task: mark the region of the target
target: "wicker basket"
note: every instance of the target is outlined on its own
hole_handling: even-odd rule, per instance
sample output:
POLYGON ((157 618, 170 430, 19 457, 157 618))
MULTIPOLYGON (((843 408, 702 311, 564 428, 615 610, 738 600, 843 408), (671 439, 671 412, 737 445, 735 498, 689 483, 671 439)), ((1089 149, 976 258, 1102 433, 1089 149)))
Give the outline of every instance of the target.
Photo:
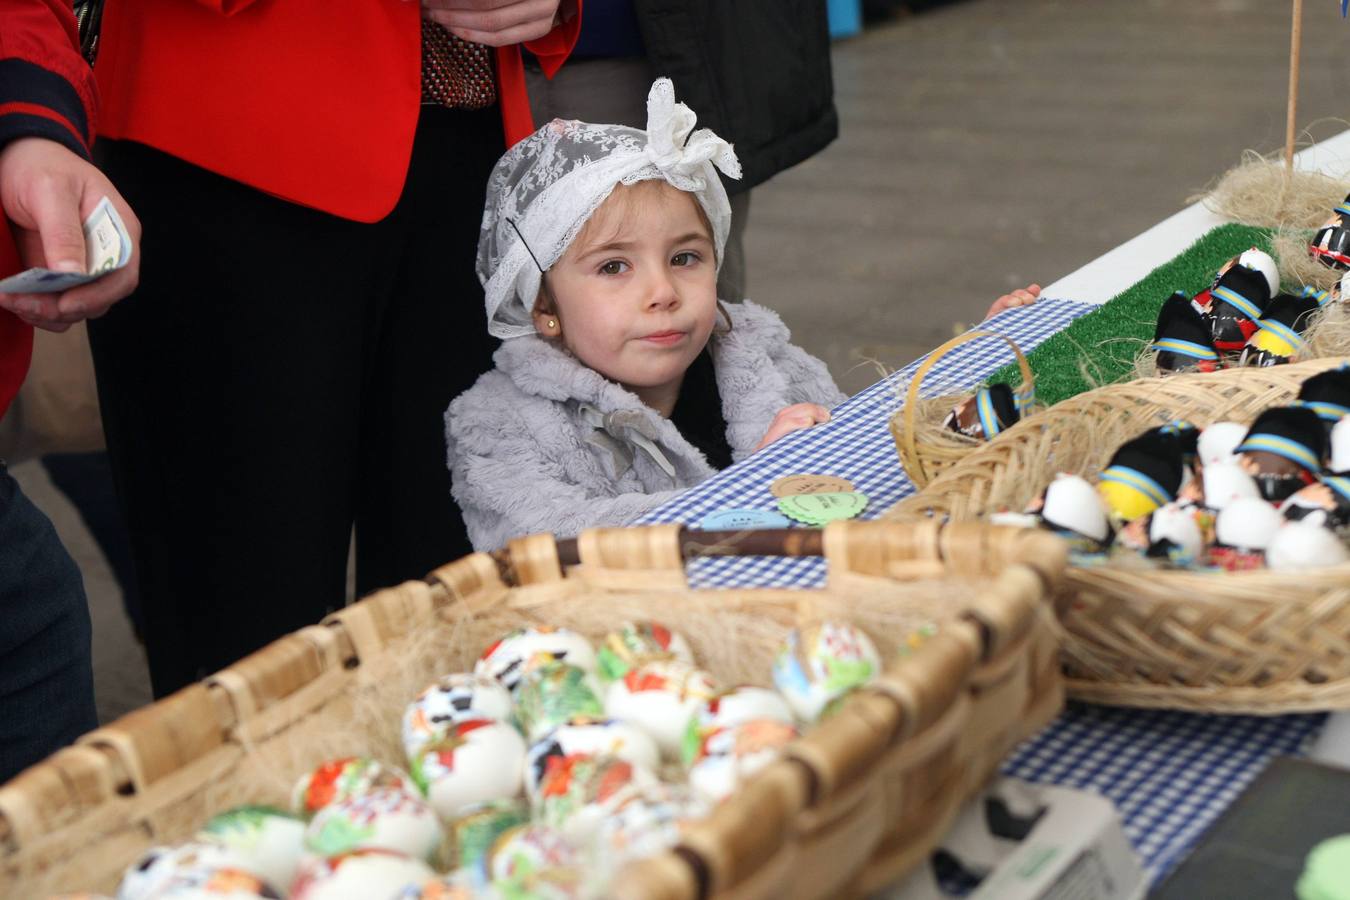
MULTIPOLYGON (((1295 574, 1264 570, 1229 573, 1180 572, 1139 566, 1112 565, 1069 569, 1067 580, 1073 598, 1064 619, 1067 686, 1071 696, 1094 702, 1215 712, 1273 714, 1350 706, 1350 564, 1295 574)), ((1057 404, 1030 423, 1016 425, 921 492, 895 505, 886 517, 899 520, 932 516, 961 522, 1001 508, 1022 509, 1059 471, 1094 477, 1122 441, 1179 417, 1200 426, 1224 419, 1249 423, 1266 408, 1294 400, 1304 378, 1345 361, 1324 358, 1292 365, 1166 376, 1096 389, 1057 404)))
MULTIPOLYGON (((1014 744, 1053 718, 1063 704, 1055 621, 1046 601, 1062 580, 1065 551, 1049 536, 982 526, 837 522, 822 531, 699 533, 668 526, 593 531, 572 542, 537 536, 514 542, 507 552, 467 556, 420 581, 379 592, 311 627, 293 633, 196 685, 93 732, 0 788, 0 897, 43 897, 45 891, 112 888, 124 867, 152 844, 185 839, 211 814, 239 802, 277 802, 315 758, 294 751, 294 741, 320 734, 331 752, 371 750, 372 736, 351 725, 363 698, 397 676, 410 684, 432 680, 445 664, 466 668, 472 657, 436 655, 410 649, 419 636, 462 633, 499 620, 569 624, 565 612, 582 604, 615 603, 616 615, 671 612, 673 600, 751 612, 790 627, 820 597, 851 604, 864 591, 886 590, 898 605, 919 579, 959 579, 971 590, 935 635, 895 661, 874 684, 857 693, 705 819, 689 828, 680 847, 622 869, 609 895, 622 898, 850 897, 890 882, 931 852, 960 804, 984 783, 1014 744), (685 556, 735 553, 826 556, 830 584, 823 590, 690 590, 683 576, 685 556)), ((397 711, 388 734, 373 741, 397 745, 397 711)))
POLYGON ((943 428, 942 422, 954 406, 969 398, 970 393, 924 398, 919 395, 925 378, 936 364, 951 351, 973 341, 991 337, 1003 340, 1011 347, 1022 374, 1022 386, 1016 391, 1020 402, 1025 402, 1024 417, 1034 411, 1029 399, 1034 397, 1034 377, 1026 358, 1016 343, 1006 336, 991 331, 971 331, 953 338, 930 353, 908 384, 903 406, 888 421, 902 466, 915 487, 922 488, 943 472, 988 442, 943 428))

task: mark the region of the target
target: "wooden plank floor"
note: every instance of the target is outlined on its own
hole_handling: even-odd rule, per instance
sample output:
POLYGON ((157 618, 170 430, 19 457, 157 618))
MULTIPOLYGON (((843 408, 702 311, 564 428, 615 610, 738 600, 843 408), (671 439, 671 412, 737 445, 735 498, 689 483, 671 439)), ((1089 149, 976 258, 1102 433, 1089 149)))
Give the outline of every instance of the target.
MULTIPOLYGON (((1033 280, 1048 284, 1183 207, 1188 197, 1237 161, 1243 148, 1274 151, 1283 141, 1290 3, 1278 0, 966 0, 881 27, 835 45, 834 71, 843 135, 826 152, 754 191, 749 236, 749 295, 782 312, 800 343, 827 361, 845 390, 857 391, 877 378, 864 356, 897 368, 949 336, 956 322, 975 322, 998 294, 1033 280)), ((95 663, 100 713, 107 720, 150 699, 143 662, 122 617, 118 593, 100 554, 67 501, 47 484, 40 467, 30 462, 14 469, 26 489, 53 519, 84 572, 95 621, 95 663)), ((1350 126, 1325 119, 1350 116, 1350 71, 1343 48, 1350 46, 1350 24, 1341 20, 1334 0, 1307 3, 1301 125, 1323 138, 1350 126)))

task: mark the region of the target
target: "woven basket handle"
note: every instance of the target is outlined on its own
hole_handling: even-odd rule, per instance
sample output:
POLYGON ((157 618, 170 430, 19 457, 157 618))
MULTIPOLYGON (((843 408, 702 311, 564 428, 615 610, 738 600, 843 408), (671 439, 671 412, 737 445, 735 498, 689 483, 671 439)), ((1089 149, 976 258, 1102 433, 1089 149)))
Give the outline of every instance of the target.
POLYGON ((904 433, 903 438, 909 459, 914 460, 923 471, 910 474, 915 483, 927 484, 934 476, 928 472, 915 443, 916 424, 915 419, 919 392, 926 376, 941 359, 956 348, 979 339, 994 337, 1005 341, 1013 351, 1022 374, 1022 387, 1017 391, 1019 411, 1028 405, 1034 392, 1034 376, 1026 358, 1016 343, 1010 338, 1000 333, 986 330, 975 330, 960 335, 946 342, 931 352, 916 372, 907 389, 903 409, 904 433))

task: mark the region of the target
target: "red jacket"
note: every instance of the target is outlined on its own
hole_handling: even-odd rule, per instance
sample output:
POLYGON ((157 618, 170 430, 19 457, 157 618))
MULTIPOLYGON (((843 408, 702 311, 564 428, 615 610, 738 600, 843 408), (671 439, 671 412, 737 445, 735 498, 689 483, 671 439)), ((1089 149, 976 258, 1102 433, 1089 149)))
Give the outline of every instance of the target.
MULTIPOLYGON (((393 209, 404 184, 420 102, 420 3, 415 0, 364 0, 352 4, 327 0, 106 0, 96 70, 103 106, 97 125, 99 135, 141 142, 287 200, 360 221, 375 222, 393 209)), ((16 137, 38 135, 57 140, 86 157, 95 131, 96 93, 91 75, 80 54, 70 0, 0 0, 0 146, 16 137)), ((498 88, 507 145, 515 143, 533 131, 519 46, 497 50, 498 88)), ((0 309, 0 417, 4 414, 26 373, 31 354, 31 328, 0 309)), ((577 15, 542 39, 526 44, 551 76, 564 62, 579 33, 581 0, 575 0, 577 15)), ((0 229, 0 278, 21 268, 8 228, 0 229)))
MULTIPOLYGON (((420 104, 420 3, 415 0, 362 0, 343 3, 315 0, 106 0, 96 71, 103 108, 98 129, 101 136, 135 140, 290 201, 363 222, 379 221, 393 209, 404 183, 420 104)), ((499 96, 509 145, 533 131, 518 45, 498 50, 499 96)), ((527 44, 550 75, 563 63, 579 32, 580 14, 541 39, 527 44)))
MULTIPOLYGON (((69 0, 0 0, 0 146, 20 136, 41 136, 56 140, 88 159, 94 124, 95 98, 92 75, 78 51, 76 26, 69 0)), ((32 329, 10 313, 0 309, 0 416, 4 415, 25 376, 31 356, 32 329)), ((21 270, 21 266, 11 230, 0 226, 0 278, 21 270)))

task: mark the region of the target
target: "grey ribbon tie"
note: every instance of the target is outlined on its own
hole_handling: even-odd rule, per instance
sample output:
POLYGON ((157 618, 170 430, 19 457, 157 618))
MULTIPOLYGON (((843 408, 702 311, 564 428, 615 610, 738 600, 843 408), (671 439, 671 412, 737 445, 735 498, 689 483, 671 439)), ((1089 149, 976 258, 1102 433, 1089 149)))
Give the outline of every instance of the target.
MULTIPOLYGON (((577 408, 584 422, 610 439, 630 440, 648 455, 657 466, 673 481, 676 477, 675 468, 654 441, 644 414, 635 410, 620 410, 605 414, 591 404, 581 402, 577 408)), ((614 454, 616 463, 621 462, 621 449, 606 441, 602 444, 614 454)), ((624 469, 632 462, 624 459, 624 469)))

